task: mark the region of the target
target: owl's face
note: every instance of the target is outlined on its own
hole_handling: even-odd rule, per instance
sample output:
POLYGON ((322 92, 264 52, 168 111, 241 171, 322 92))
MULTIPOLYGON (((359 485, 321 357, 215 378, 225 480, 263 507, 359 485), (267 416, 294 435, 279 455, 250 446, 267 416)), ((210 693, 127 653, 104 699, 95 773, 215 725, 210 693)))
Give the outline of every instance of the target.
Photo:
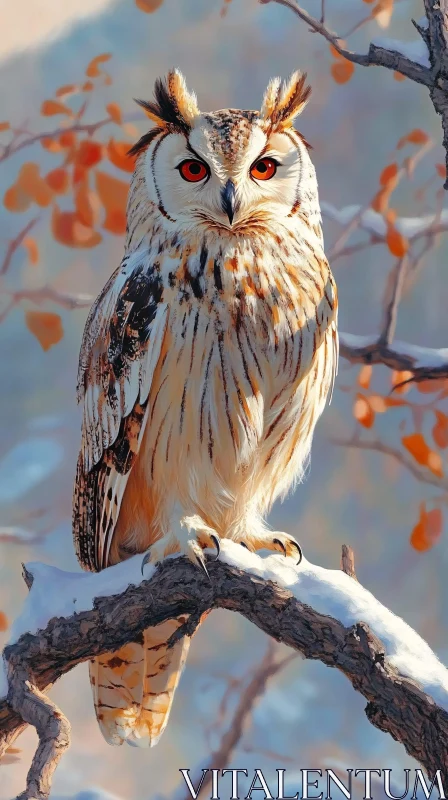
POLYGON ((188 93, 182 76, 176 71, 168 75, 167 83, 156 83, 156 103, 141 103, 158 126, 138 142, 133 152, 144 150, 144 176, 149 199, 156 205, 167 222, 176 223, 177 229, 190 230, 202 225, 238 233, 264 222, 286 219, 299 207, 303 198, 308 197, 315 178, 306 143, 292 126, 292 120, 305 104, 309 93, 302 76, 295 73, 286 85, 275 79, 269 86, 260 112, 229 109, 208 113, 199 113, 194 96, 188 93))

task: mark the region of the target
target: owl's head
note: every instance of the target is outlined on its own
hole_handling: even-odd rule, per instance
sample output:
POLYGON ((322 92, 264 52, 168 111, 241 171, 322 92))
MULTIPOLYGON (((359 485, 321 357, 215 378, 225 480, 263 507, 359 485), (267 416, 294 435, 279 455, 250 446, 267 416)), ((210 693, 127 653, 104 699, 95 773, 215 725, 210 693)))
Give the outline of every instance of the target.
POLYGON ((176 223, 176 229, 189 230, 204 226, 236 233, 247 231, 264 223, 277 222, 292 216, 300 208, 305 212, 313 210, 318 197, 315 173, 309 155, 309 146, 293 126, 308 100, 312 89, 306 84, 306 75, 295 72, 286 83, 275 77, 268 85, 260 111, 227 109, 208 113, 200 112, 195 95, 188 91, 184 78, 178 70, 172 70, 164 80, 156 81, 154 102, 138 101, 155 125, 130 151, 134 154, 140 154, 137 173, 143 174, 149 198, 158 208, 167 223, 176 223))

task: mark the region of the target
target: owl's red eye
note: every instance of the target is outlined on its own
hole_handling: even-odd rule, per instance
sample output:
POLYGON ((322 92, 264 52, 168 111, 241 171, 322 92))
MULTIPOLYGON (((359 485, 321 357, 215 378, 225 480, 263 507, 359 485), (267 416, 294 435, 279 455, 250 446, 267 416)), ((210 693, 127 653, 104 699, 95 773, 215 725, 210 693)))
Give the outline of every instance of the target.
POLYGON ((277 169, 277 163, 273 159, 269 158, 263 158, 253 164, 250 171, 251 176, 257 180, 268 180, 272 178, 276 173, 277 169))
POLYGON ((204 179, 208 174, 207 168, 200 160, 190 159, 182 162, 178 168, 183 179, 189 182, 198 182, 204 179))

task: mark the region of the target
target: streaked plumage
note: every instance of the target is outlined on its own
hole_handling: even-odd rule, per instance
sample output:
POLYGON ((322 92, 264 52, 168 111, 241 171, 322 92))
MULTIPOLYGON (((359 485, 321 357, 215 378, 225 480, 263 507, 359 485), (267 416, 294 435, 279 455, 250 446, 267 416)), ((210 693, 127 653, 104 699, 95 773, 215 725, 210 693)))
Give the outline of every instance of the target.
MULTIPOLYGON (((304 474, 315 426, 333 386, 338 356, 336 287, 324 253, 316 179, 307 143, 292 125, 310 95, 303 76, 296 72, 285 85, 277 78, 268 86, 260 112, 229 109, 201 114, 180 73, 172 71, 165 82, 157 81, 155 102, 142 104, 156 126, 134 146, 138 157, 129 197, 125 257, 93 306, 87 321, 80 356, 79 395, 84 407, 82 443, 76 480, 73 523, 76 551, 83 567, 96 571, 149 548, 153 563, 178 550, 201 563, 203 547, 214 546, 217 537, 229 537, 253 549, 265 547, 297 556, 297 545, 288 534, 270 531, 263 520, 276 498, 284 496, 304 474), (185 168, 193 181, 205 171, 207 177, 190 183, 182 177, 185 168), (274 175, 268 180, 262 176, 267 164, 274 175)), ((163 731, 188 647, 187 638, 168 651, 164 645, 180 620, 146 631, 142 641, 95 660, 90 668, 97 713, 105 738, 112 743, 155 744, 163 731)))

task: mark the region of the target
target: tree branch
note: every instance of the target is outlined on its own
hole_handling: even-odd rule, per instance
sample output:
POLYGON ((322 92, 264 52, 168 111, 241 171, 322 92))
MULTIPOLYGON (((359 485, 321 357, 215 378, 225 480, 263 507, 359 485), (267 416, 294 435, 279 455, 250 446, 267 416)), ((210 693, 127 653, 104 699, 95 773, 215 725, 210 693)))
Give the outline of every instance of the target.
MULTIPOLYGON (((443 143, 446 154, 446 163, 448 175, 448 0, 424 0, 425 10, 428 26, 415 25, 427 50, 427 55, 423 61, 427 61, 429 66, 411 58, 406 55, 406 43, 390 41, 389 47, 371 43, 367 54, 360 54, 340 46, 341 37, 330 29, 321 21, 313 17, 293 0, 258 0, 262 4, 275 3, 289 8, 299 19, 307 24, 312 31, 320 34, 332 45, 338 53, 351 62, 364 66, 378 66, 398 72, 415 82, 425 85, 428 89, 436 113, 442 117, 443 143)), ((448 178, 443 187, 448 190, 448 178)))
POLYGON ((340 333, 339 339, 341 356, 353 363, 370 364, 382 364, 396 371, 409 371, 413 373, 411 382, 419 382, 427 380, 448 378, 448 348, 435 349, 422 347, 404 342, 396 341, 392 344, 384 343, 377 338, 340 333))
POLYGON ((391 734, 432 775, 437 768, 448 776, 448 753, 445 746, 448 736, 448 673, 427 645, 411 628, 380 604, 365 588, 340 570, 325 570, 304 560, 299 568, 278 555, 263 559, 226 540, 222 544, 221 561, 208 563, 209 577, 183 558, 168 559, 155 571, 152 567, 150 580, 141 581, 139 556, 95 574, 68 574, 42 564, 28 565, 27 571, 34 579, 22 614, 13 626, 12 641, 4 650, 5 674, 3 693, 9 693, 0 703, 0 754, 4 753, 28 721, 37 726, 41 741, 28 777, 28 788, 20 799, 49 797, 44 783, 43 753, 48 754, 45 766, 48 775, 68 742, 68 727, 60 711, 39 694, 78 663, 105 652, 111 652, 136 639, 145 628, 186 613, 197 619, 212 608, 224 608, 240 613, 270 636, 309 657, 341 670, 368 701, 366 713, 373 725, 391 734), (30 703, 42 704, 30 712, 30 703))

